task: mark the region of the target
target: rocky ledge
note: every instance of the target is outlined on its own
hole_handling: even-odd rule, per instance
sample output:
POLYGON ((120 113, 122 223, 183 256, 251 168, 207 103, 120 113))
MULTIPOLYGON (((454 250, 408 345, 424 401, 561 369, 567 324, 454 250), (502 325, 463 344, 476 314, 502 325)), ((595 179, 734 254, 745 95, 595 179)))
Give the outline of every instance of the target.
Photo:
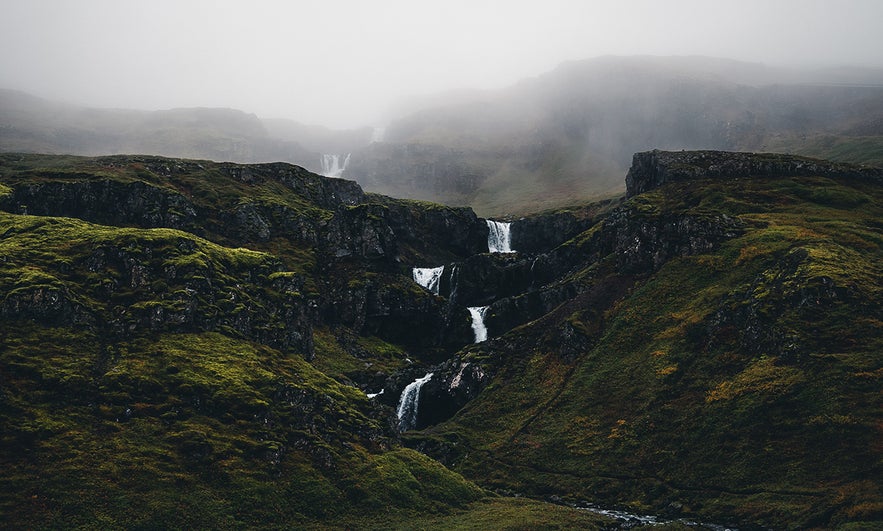
POLYGON ((655 150, 636 153, 633 157, 632 165, 626 177, 627 198, 652 190, 667 182, 683 180, 726 178, 810 175, 830 177, 852 177, 873 179, 883 182, 883 169, 834 162, 786 154, 731 152, 705 150, 675 152, 655 150))

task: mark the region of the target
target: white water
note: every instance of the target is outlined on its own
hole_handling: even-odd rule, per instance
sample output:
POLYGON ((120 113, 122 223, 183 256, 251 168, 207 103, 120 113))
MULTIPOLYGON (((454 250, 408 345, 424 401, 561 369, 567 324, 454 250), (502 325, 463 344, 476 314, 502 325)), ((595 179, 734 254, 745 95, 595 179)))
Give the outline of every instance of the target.
POLYGON ((322 169, 322 176, 340 178, 350 161, 350 154, 347 154, 341 167, 340 163, 340 159, 339 155, 333 154, 323 154, 321 159, 322 169))
POLYGON ((412 274, 414 281, 434 294, 439 295, 439 290, 440 280, 445 266, 440 266, 436 268, 412 268, 412 274))
POLYGON ((419 401, 419 395, 421 387, 432 378, 433 373, 429 373, 424 376, 407 385, 404 389, 398 403, 397 410, 400 431, 407 431, 416 427, 419 401))
POLYGON ((687 527, 691 527, 699 529, 707 529, 713 531, 739 531, 735 528, 721 525, 697 522, 685 519, 679 519, 671 520, 652 515, 640 515, 618 510, 603 508, 593 504, 576 504, 571 506, 579 510, 583 510, 613 518, 621 522, 621 528, 629 528, 639 526, 656 526, 677 521, 687 527))
POLYGON ((506 222, 492 221, 494 220, 486 220, 489 229, 488 240, 488 248, 490 253, 509 253, 514 251, 511 248, 511 240, 510 223, 506 222))
POLYGON ((487 329, 484 323, 484 316, 489 306, 484 306, 482 307, 469 307, 467 308, 470 314, 472 321, 472 327, 475 337, 475 343, 479 343, 485 341, 487 338, 487 329))
POLYGON ((385 390, 386 389, 381 389, 379 392, 375 393, 366 393, 367 397, 370 399, 372 399, 380 395, 384 394, 385 390))

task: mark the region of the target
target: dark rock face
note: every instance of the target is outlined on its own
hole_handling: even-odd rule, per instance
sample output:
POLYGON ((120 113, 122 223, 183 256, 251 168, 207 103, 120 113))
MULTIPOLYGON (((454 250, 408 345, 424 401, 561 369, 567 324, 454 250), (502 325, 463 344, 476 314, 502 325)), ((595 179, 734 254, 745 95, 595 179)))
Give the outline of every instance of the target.
POLYGON ((438 423, 451 417, 459 410, 478 395, 481 390, 491 381, 491 375, 487 373, 486 369, 475 363, 460 360, 453 358, 433 368, 433 377, 421 389, 422 394, 416 427, 420 428, 438 423))
POLYGON ((883 179, 883 169, 869 168, 791 155, 714 151, 685 151, 677 152, 656 150, 634 154, 631 168, 626 176, 627 198, 654 189, 667 182, 683 180, 804 175, 839 177, 861 177, 879 180, 883 179))
POLYGON ((742 234, 742 221, 726 215, 697 216, 693 215, 667 215, 648 218, 629 208, 621 208, 613 212, 605 221, 594 242, 595 251, 600 255, 614 254, 618 265, 622 271, 629 273, 648 273, 656 270, 671 258, 710 251, 720 242, 742 234))
POLYGON ((68 290, 61 287, 46 286, 27 289, 20 289, 8 294, 0 306, 0 319, 11 321, 22 319, 32 320, 57 326, 68 325, 83 325, 87 326, 95 324, 95 316, 83 305, 76 302, 68 290))
POLYGON ((436 260, 434 264, 413 264, 419 266, 439 265, 456 257, 465 257, 487 251, 487 227, 484 221, 477 217, 470 207, 447 207, 439 205, 427 205, 423 208, 417 208, 412 204, 399 201, 391 201, 381 196, 374 196, 376 200, 388 208, 388 218, 390 226, 402 244, 402 253, 408 250, 417 251, 423 259, 436 260))
POLYGON ((7 211, 33 215, 75 217, 100 224, 138 226, 147 228, 162 227, 185 229, 193 226, 197 216, 197 209, 181 194, 142 182, 125 183, 111 180, 90 180, 92 181, 31 183, 14 187, 13 193, 0 199, 0 208, 7 211))
POLYGON ((526 218, 522 218, 512 222, 511 229, 512 248, 520 253, 536 254, 543 252, 547 252, 589 228, 597 221, 593 216, 579 216, 573 212, 557 212, 550 214, 542 214, 526 218))
POLYGON ((319 249, 325 255, 332 258, 357 257, 368 259, 381 259, 392 260, 397 253, 397 238, 388 221, 388 210, 382 206, 369 204, 340 210, 327 224, 322 233, 319 249))
POLYGON ((463 261, 446 267, 440 282, 440 293, 448 298, 451 303, 460 306, 481 306, 489 304, 497 299, 514 295, 528 290, 533 284, 532 269, 532 258, 514 254, 496 254, 484 253, 472 256, 463 261))

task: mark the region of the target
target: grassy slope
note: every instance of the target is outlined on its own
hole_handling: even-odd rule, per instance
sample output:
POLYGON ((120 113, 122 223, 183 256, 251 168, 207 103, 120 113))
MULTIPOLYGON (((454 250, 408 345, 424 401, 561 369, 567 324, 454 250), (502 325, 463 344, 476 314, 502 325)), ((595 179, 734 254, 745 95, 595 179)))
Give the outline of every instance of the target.
POLYGON ((507 360, 492 385, 453 420, 430 430, 429 436, 458 441, 464 447, 456 468, 485 486, 624 502, 642 511, 682 502, 687 513, 786 527, 883 520, 883 498, 879 393, 883 371, 883 315, 881 311, 883 190, 877 184, 809 178, 679 183, 634 198, 630 203, 652 214, 675 211, 737 214, 747 223, 747 232, 712 253, 677 259, 634 286, 626 297, 603 314, 575 300, 545 318, 523 327, 484 349, 484 355, 500 348, 507 360), (558 337, 566 325, 578 331, 590 344, 571 362, 547 338, 558 337), (748 340, 752 329, 775 331, 781 343, 748 340))
MULTIPOLYGON (((172 528, 387 527, 421 518, 461 522, 501 515, 514 521, 541 522, 547 513, 546 505, 490 500, 471 506, 488 494, 427 457, 400 446, 388 436, 386 414, 357 390, 328 377, 320 368, 338 376, 353 368, 349 354, 333 347, 336 338, 319 329, 327 344, 316 345, 323 362, 312 366, 297 353, 285 353, 250 341, 231 327, 207 331, 196 324, 219 314, 262 313, 262 305, 301 301, 300 293, 277 293, 273 278, 292 274, 286 268, 312 271, 300 252, 275 254, 220 245, 177 230, 102 226, 74 219, 0 213, 0 306, 4 313, 0 335, 0 519, 10 528, 172 528), (196 316, 183 324, 146 325, 159 307, 167 314, 196 316), (124 255, 120 263, 95 257, 124 255)), ((190 196, 223 203, 251 196, 210 169, 185 176, 190 196)), ((86 158, 33 157, 18 170, 106 172, 102 177, 130 179, 133 167, 103 171, 86 158)), ((359 338, 366 353, 396 364, 397 349, 372 338, 359 338)), ((299 199, 262 188, 250 192, 294 206, 299 199)), ((561 517, 577 519, 588 527, 604 519, 556 509, 561 517)), ((29 176, 5 171, 11 185, 29 176)))
MULTIPOLYGON (((13 317, 0 330, 0 381, 2 385, 2 503, 3 520, 25 527, 84 526, 111 527, 265 527, 384 508, 425 510, 461 505, 483 495, 476 487, 414 451, 399 449, 383 452, 382 419, 361 391, 340 384, 316 370, 303 359, 221 333, 196 331, 183 333, 143 330, 123 339, 108 337, 100 327, 63 322, 52 327, 13 317)), ((275 261, 271 256, 243 249, 227 249, 170 229, 138 229, 98 226, 76 220, 0 214, 3 262, 0 271, 0 286, 8 301, 18 292, 59 293, 103 322, 120 307, 136 308, 176 291, 141 287, 107 307, 95 292, 115 271, 87 271, 82 253, 108 243, 137 247, 164 262, 182 262, 170 242, 190 241, 194 247, 192 255, 208 261, 217 287, 222 290, 225 279, 243 281, 240 262, 275 261)), ((240 295, 261 289, 244 281, 240 295)))

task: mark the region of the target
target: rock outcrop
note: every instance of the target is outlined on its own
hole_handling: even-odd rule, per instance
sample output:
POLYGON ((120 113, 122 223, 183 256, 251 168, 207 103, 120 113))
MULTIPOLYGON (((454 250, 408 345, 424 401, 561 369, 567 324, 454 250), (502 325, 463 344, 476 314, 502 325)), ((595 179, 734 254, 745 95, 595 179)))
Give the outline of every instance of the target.
POLYGON ((731 179, 752 177, 756 178, 794 176, 856 177, 883 181, 883 169, 864 167, 850 164, 838 163, 794 155, 716 151, 653 151, 636 153, 626 178, 627 198, 652 190, 667 182, 687 180, 726 178, 731 179))

